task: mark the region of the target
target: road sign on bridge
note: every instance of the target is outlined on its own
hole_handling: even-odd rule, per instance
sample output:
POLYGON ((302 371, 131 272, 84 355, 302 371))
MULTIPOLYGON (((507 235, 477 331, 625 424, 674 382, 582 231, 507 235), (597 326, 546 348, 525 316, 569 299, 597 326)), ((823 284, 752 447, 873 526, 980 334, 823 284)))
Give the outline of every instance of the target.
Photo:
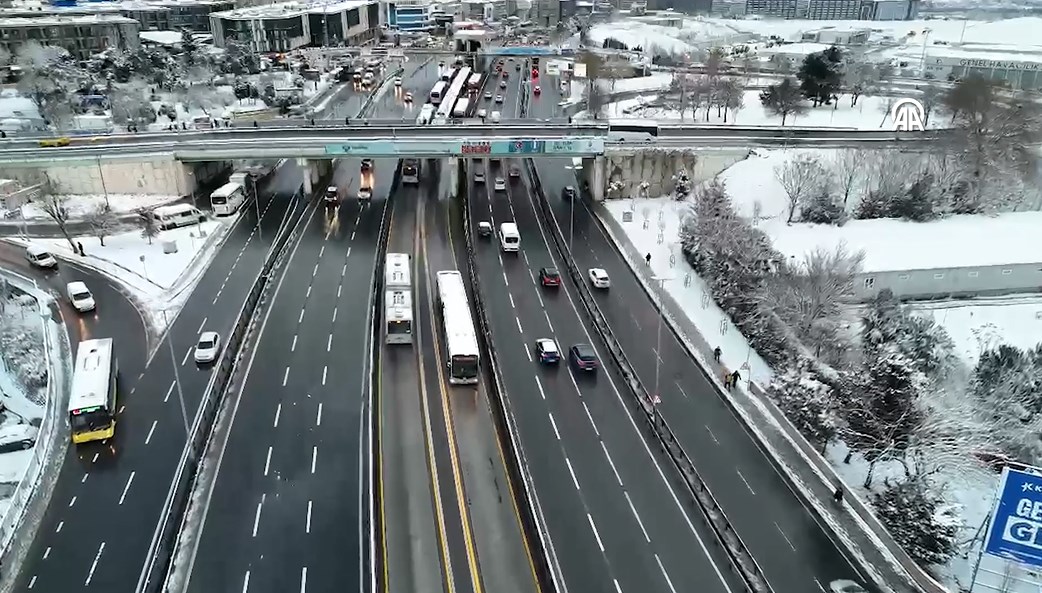
POLYGON ((474 157, 493 156, 543 155, 576 156, 604 154, 604 140, 600 138, 567 138, 560 140, 526 139, 483 141, 449 140, 347 142, 325 145, 325 153, 330 156, 389 157, 416 156, 428 157, 447 156, 469 156, 474 157))

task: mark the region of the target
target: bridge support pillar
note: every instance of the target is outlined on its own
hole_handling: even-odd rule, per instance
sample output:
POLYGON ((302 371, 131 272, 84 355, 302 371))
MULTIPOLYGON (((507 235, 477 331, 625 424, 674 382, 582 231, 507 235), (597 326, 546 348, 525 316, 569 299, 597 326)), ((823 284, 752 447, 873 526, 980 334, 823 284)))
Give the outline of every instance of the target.
POLYGON ((605 196, 605 190, 607 181, 606 176, 606 159, 603 155, 599 155, 594 158, 588 177, 591 197, 596 201, 603 201, 605 196))
POLYGON ((448 158, 449 180, 450 196, 453 198, 457 198, 461 163, 460 159, 453 157, 448 158))
POLYGON ((312 171, 311 163, 306 158, 298 158, 298 164, 301 168, 303 176, 303 191, 305 196, 309 196, 313 193, 312 178, 312 171))

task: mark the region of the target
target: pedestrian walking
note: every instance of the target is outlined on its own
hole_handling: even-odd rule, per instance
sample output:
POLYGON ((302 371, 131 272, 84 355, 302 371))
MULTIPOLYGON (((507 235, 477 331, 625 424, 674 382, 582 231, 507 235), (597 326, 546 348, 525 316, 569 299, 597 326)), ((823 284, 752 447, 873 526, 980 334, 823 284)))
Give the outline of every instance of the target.
POLYGON ((725 371, 724 375, 723 376, 724 387, 729 390, 731 389, 731 374, 725 371))
POLYGON ((731 382, 733 387, 737 386, 738 383, 740 379, 740 375, 738 370, 734 370, 731 376, 732 380, 731 382))
POLYGON ((646 263, 649 267, 650 266, 651 258, 652 257, 650 253, 651 252, 647 253, 645 257, 646 263))
POLYGON ((842 503, 843 498, 844 494, 842 487, 837 485, 835 491, 833 495, 834 502, 838 504, 842 503))
POLYGON ((719 346, 715 348, 713 352, 714 360, 717 363, 719 363, 721 359, 722 351, 720 347, 719 346))
POLYGON ((85 253, 84 248, 82 242, 77 242, 77 249, 78 251, 80 256, 85 256, 85 253))

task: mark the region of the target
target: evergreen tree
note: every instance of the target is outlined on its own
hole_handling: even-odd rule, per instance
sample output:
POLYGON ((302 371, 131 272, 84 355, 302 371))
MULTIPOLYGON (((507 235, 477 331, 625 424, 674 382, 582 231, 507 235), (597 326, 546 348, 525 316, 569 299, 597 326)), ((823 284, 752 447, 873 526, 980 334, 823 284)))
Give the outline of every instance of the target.
POLYGON ((824 449, 835 436, 837 428, 837 419, 831 403, 833 394, 831 388, 812 377, 806 361, 801 359, 794 367, 775 377, 768 389, 768 393, 773 397, 786 416, 808 440, 819 445, 824 449))
POLYGON ((817 224, 842 224, 846 218, 846 213, 840 203, 831 196, 827 190, 823 190, 814 193, 806 203, 801 206, 800 213, 800 221, 817 224))
POLYGON ((801 91, 793 79, 787 77, 779 83, 769 86, 761 92, 759 96, 762 105, 771 112, 782 117, 782 126, 784 126, 789 115, 799 115, 805 112, 806 108, 802 103, 801 91))
POLYGON ((800 82, 800 89, 805 97, 812 100, 814 106, 830 103, 833 96, 839 92, 842 82, 842 55, 839 49, 833 46, 822 52, 813 53, 806 56, 797 74, 797 78, 800 82))
POLYGON ((923 222, 935 218, 933 195, 932 191, 935 181, 933 175, 926 173, 918 178, 903 195, 899 196, 891 202, 888 217, 899 218, 919 222, 923 222))
POLYGON ((192 31, 186 28, 181 28, 181 49, 186 65, 193 66, 195 62, 196 53, 198 48, 192 31))
POLYGON ((953 508, 946 505, 941 497, 931 494, 922 478, 913 478, 899 483, 887 483, 884 491, 873 495, 871 500, 877 515, 888 531, 907 553, 917 562, 924 566, 944 564, 957 552, 957 536, 960 522, 953 508))
POLYGON ((149 211, 142 214, 140 219, 141 229, 141 236, 148 240, 149 245, 151 245, 154 239, 159 236, 160 232, 159 226, 152 212, 149 211))

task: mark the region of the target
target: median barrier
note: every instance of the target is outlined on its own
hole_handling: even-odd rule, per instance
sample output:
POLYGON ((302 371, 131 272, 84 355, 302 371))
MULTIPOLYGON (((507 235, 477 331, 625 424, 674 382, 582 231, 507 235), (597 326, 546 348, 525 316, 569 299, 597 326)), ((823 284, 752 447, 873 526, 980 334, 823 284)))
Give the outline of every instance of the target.
POLYGON ((553 241, 560 257, 594 328, 610 355, 610 359, 617 368, 642 415, 688 487, 689 491, 705 522, 715 533, 717 541, 728 556, 730 568, 741 578, 748 593, 773 593, 773 590, 756 561, 730 522, 693 463, 656 407, 656 403, 642 384, 594 299, 583 274, 575 264, 563 233, 556 221, 532 161, 526 161, 538 206, 537 210, 553 241))
POLYGON ((194 417, 188 437, 165 500, 135 591, 139 593, 157 593, 163 589, 174 565, 174 555, 184 529, 192 494, 199 472, 203 455, 210 440, 226 392, 257 316, 258 311, 276 269, 281 263, 296 228, 309 209, 305 205, 294 220, 285 218, 285 225, 278 230, 267 257, 239 312, 224 349, 194 417))
MULTIPOLYGON (((9 270, 0 272, 0 281, 8 283, 15 289, 32 297, 38 305, 41 320, 44 354, 48 370, 44 412, 39 424, 36 443, 25 472, 12 493, 7 511, 0 520, 0 566, 18 566, 28 551, 37 527, 46 510, 66 455, 60 453, 68 447, 70 432, 66 412, 72 374, 70 366, 72 355, 68 334, 63 327, 52 320, 52 305, 57 306, 52 297, 38 287, 35 281, 9 270)), ((16 570, 6 573, 2 586, 4 591, 10 590, 18 574, 16 570)))
POLYGON ((560 568, 552 544, 547 536, 548 530, 528 468, 528 464, 505 389, 487 316, 483 303, 481 283, 474 256, 473 247, 474 243, 470 220, 470 204, 468 192, 468 175, 464 172, 457 175, 458 184, 457 193, 462 199, 462 221, 467 251, 467 273, 471 282, 474 308, 477 313, 478 328, 477 337, 481 348, 489 355, 486 364, 491 409, 497 426, 496 433, 506 453, 505 458, 511 462, 504 464, 510 474, 511 488, 526 535, 526 539, 542 593, 556 593, 562 590, 559 583, 563 581, 559 572, 560 568), (517 485, 521 486, 521 492, 517 492, 517 485))
POLYGON ((882 591, 892 590, 900 585, 904 590, 931 593, 947 593, 946 589, 909 557, 893 538, 866 504, 847 486, 843 506, 830 503, 834 485, 842 483, 842 479, 821 454, 795 427, 757 382, 747 382, 748 388, 730 392, 724 389, 717 374, 710 371, 709 358, 712 348, 672 298, 664 298, 642 273, 645 268, 642 255, 618 237, 625 232, 613 221, 593 212, 596 222, 615 245, 672 333, 698 366, 700 370, 716 387, 717 394, 752 435, 757 446, 809 512, 866 580, 873 582, 882 591))

